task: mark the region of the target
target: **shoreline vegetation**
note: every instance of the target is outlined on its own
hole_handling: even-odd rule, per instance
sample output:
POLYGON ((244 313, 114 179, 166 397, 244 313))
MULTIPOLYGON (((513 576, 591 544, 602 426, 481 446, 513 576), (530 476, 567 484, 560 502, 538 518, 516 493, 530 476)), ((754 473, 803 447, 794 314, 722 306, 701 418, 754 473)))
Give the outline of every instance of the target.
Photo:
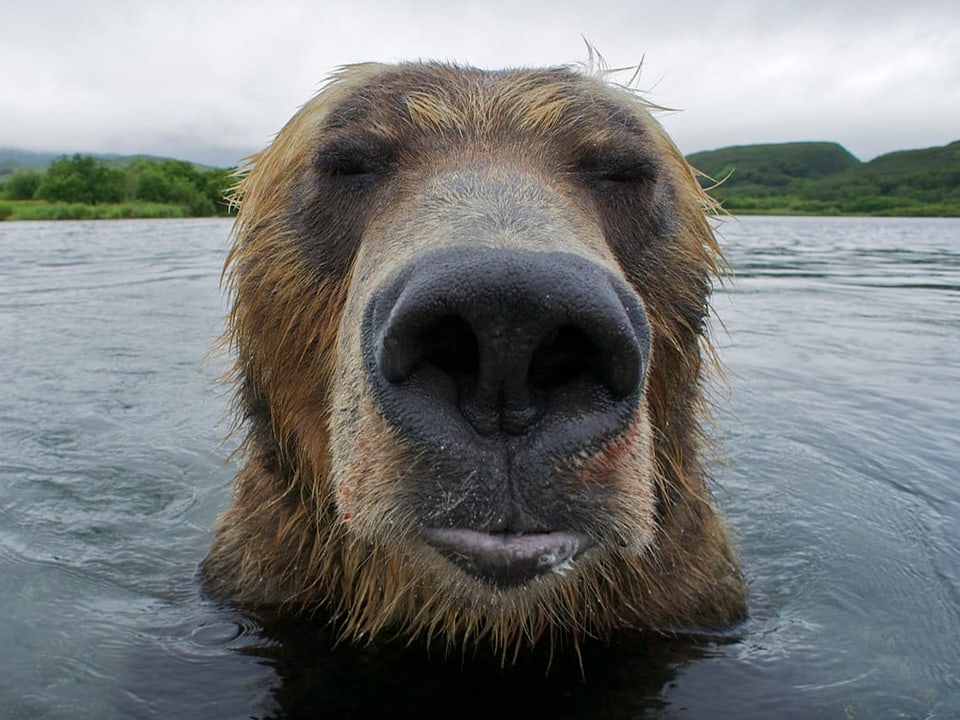
POLYGON ((49 220, 110 219, 129 219, 133 218, 148 219, 196 217, 187 205, 179 205, 138 201, 93 204, 29 200, 7 201, 0 200, 0 220, 21 221, 49 220))
MULTIPOLYGON (((3 162, 16 167, 18 157, 13 151, 8 159, 0 153, 0 220, 106 219, 227 216, 232 213, 229 197, 237 179, 236 168, 210 168, 179 160, 140 156, 113 158, 77 154, 57 157, 47 164, 4 171, 3 162)), ((28 158, 29 154, 21 153, 18 158, 28 158)))
MULTIPOLYGON (((691 154, 686 158, 701 173, 700 182, 729 215, 764 215, 960 217, 960 140, 944 146, 892 152, 863 163, 838 143, 808 142, 737 146, 691 154)), ((30 220, 148 218, 175 218, 232 215, 229 197, 238 178, 237 168, 213 168, 178 160, 143 156, 41 155, 0 148, 0 220, 30 220)))

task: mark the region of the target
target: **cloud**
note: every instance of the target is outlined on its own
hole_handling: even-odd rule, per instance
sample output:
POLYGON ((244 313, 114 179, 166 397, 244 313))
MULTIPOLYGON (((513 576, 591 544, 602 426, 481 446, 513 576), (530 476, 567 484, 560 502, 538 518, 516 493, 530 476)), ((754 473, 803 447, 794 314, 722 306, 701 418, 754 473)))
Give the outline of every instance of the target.
POLYGON ((0 65, 5 68, 0 104, 0 145, 59 151, 151 152, 228 163, 263 146, 336 65, 367 60, 434 59, 464 61, 485 67, 561 64, 585 58, 582 36, 594 43, 613 66, 645 62, 640 84, 654 102, 685 109, 661 118, 686 153, 731 144, 808 139, 838 140, 864 159, 894 149, 942 144, 960 135, 960 26, 951 2, 796 2, 748 0, 736 4, 678 0, 672 3, 492 0, 453 3, 448 0, 254 1, 169 0, 163 3, 130 3, 122 0, 36 1, 6 7, 0 65))

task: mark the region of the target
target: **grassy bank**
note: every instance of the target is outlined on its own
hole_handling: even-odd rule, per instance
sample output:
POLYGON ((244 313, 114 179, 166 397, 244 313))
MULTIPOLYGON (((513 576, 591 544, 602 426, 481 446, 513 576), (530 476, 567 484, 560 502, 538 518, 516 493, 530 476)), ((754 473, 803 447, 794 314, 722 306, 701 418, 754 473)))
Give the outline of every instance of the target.
POLYGON ((182 218, 191 216, 188 206, 137 201, 94 204, 36 201, 32 200, 12 201, 0 201, 0 220, 62 220, 95 219, 152 218, 182 218))
POLYGON ((850 202, 814 200, 792 197, 753 197, 730 193, 712 192, 722 204, 725 211, 733 215, 765 215, 788 216, 794 215, 817 216, 866 216, 889 217, 960 217, 960 203, 918 203, 905 198, 867 197, 850 202))

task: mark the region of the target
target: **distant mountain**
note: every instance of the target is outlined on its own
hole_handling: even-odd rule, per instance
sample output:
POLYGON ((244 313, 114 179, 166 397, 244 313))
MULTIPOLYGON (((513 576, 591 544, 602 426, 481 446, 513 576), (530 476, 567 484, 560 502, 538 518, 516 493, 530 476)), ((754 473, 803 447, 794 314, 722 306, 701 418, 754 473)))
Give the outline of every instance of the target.
POLYGON ((728 211, 735 212, 828 214, 960 215, 960 140, 945 146, 888 153, 863 163, 837 143, 815 142, 737 146, 688 155, 689 162, 707 176, 702 182, 728 211))
POLYGON ((0 147, 0 177, 19 169, 33 169, 40 170, 44 168, 59 155, 48 153, 43 153, 27 151, 11 148, 0 147))

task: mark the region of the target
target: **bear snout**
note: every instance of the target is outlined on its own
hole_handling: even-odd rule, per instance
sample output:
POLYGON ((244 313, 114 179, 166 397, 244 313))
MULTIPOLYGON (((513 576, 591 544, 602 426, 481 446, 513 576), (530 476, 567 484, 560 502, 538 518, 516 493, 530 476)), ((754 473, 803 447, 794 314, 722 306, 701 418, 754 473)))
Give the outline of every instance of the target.
POLYGON ((368 303, 363 339, 367 370, 374 394, 391 425, 421 443, 441 442, 445 428, 471 429, 478 437, 531 435, 544 426, 562 432, 565 426, 587 424, 597 437, 583 437, 584 446, 621 427, 634 411, 642 390, 651 345, 649 323, 637 297, 609 271, 576 254, 473 247, 452 247, 427 253, 411 263, 368 303))
POLYGON ((417 502, 429 543, 470 561, 460 565, 482 578, 497 581, 508 577, 511 584, 551 569, 555 564, 537 562, 551 542, 574 528, 574 518, 566 517, 555 470, 577 456, 589 456, 632 424, 642 393, 651 347, 650 328, 640 300, 612 272, 577 254, 456 246, 426 253, 409 263, 368 302, 362 339, 367 375, 375 401, 394 430, 411 445, 424 470, 438 485, 455 488, 465 500, 449 511, 431 507, 428 495, 417 502), (474 542, 448 544, 436 528, 454 530, 456 539, 475 538, 469 531, 489 534, 474 542), (511 540, 511 534, 523 534, 537 539, 511 540))

